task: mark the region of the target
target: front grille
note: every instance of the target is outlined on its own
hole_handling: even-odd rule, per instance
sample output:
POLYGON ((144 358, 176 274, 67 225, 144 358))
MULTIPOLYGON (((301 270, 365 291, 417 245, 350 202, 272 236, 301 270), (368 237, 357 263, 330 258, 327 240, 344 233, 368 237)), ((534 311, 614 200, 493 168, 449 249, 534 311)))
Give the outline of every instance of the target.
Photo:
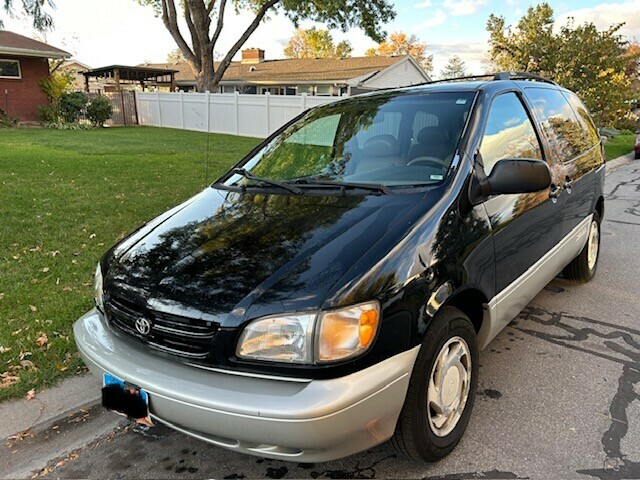
POLYGON ((130 336, 146 344, 151 348, 166 353, 193 359, 206 360, 211 354, 212 341, 217 329, 214 323, 209 321, 180 316, 143 308, 124 299, 111 296, 105 304, 107 317, 111 325, 130 336), (136 328, 136 320, 143 318, 151 323, 149 334, 142 334, 136 328))

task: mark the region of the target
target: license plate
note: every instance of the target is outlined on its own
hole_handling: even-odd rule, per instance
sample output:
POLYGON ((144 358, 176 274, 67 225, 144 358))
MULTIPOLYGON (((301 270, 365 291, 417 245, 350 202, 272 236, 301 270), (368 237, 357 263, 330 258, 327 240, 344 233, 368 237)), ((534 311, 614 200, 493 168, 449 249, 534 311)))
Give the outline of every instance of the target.
POLYGON ((110 374, 103 374, 102 404, 105 408, 144 424, 151 426, 153 425, 149 413, 149 398, 148 393, 136 386, 128 383, 110 374))

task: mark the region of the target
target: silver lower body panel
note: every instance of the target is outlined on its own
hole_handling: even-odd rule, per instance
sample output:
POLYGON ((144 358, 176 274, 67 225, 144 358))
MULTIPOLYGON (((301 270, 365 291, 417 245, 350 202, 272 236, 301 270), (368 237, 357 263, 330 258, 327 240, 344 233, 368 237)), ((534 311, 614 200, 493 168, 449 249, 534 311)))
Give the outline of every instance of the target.
POLYGON ((81 355, 91 372, 99 376, 108 372, 149 392, 151 417, 186 434, 219 446, 240 452, 264 457, 301 462, 323 462, 347 456, 380 444, 391 437, 404 402, 409 381, 419 347, 395 356, 371 367, 342 378, 301 382, 267 378, 241 376, 198 368, 150 354, 144 347, 122 339, 112 332, 100 314, 94 309, 79 319, 74 325, 74 334, 81 355))
POLYGON ((516 317, 537 294, 575 258, 579 255, 586 244, 593 215, 589 215, 566 236, 522 275, 491 299, 487 306, 481 329, 478 335, 478 344, 480 349, 485 348, 494 337, 512 320, 516 317))

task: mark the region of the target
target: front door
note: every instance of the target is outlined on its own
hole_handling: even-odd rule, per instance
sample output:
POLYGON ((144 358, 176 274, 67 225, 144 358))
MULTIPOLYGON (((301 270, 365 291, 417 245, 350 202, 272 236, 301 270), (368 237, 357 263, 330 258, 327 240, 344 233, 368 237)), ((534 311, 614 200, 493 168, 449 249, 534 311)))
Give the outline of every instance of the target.
MULTIPOLYGON (((556 273, 538 267, 544 256, 554 249, 561 237, 561 218, 557 196, 562 192, 553 186, 537 193, 495 195, 483 202, 492 225, 495 253, 496 294, 489 304, 501 327, 517 315, 521 310, 556 273)), ((502 159, 545 159, 538 135, 527 110, 516 91, 498 94, 491 103, 481 144, 479 149, 485 173, 489 177, 495 164, 502 159)))

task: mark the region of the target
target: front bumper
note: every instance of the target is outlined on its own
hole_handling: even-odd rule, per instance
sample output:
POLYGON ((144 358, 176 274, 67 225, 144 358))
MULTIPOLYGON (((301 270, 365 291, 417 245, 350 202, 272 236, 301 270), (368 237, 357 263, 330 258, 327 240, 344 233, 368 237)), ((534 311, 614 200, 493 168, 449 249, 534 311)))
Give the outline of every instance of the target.
POLYGON ((81 356, 93 374, 100 376, 106 372, 139 386, 149 393, 151 417, 177 430, 213 444, 236 451, 271 458, 302 462, 319 462, 337 459, 368 449, 392 437, 404 400, 419 346, 359 372, 338 379, 297 381, 235 374, 199 368, 157 356, 113 333, 95 308, 75 322, 74 333, 81 356))

